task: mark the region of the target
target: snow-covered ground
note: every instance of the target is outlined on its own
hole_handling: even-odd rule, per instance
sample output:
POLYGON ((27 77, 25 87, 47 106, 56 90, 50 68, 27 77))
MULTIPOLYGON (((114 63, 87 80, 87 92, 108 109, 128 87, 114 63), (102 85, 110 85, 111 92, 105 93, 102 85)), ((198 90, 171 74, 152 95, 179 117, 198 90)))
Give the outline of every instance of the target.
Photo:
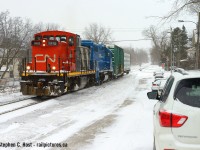
MULTIPOLYGON (((122 78, 97 86, 92 87, 51 99, 38 104, 11 112, 0 116, 0 149, 6 149, 2 147, 8 145, 7 149, 22 149, 20 148, 29 149, 49 149, 86 150, 151 150, 153 147, 153 134, 152 111, 154 105, 157 101, 148 99, 146 93, 151 90, 151 84, 154 79, 153 72, 159 67, 147 65, 143 67, 141 72, 138 67, 133 67, 132 71, 128 75, 124 75, 122 78), (61 146, 68 146, 65 148, 61 146)), ((5 102, 5 98, 10 101, 14 96, 21 97, 20 93, 15 93, 13 94, 1 95, 0 102, 5 102)))

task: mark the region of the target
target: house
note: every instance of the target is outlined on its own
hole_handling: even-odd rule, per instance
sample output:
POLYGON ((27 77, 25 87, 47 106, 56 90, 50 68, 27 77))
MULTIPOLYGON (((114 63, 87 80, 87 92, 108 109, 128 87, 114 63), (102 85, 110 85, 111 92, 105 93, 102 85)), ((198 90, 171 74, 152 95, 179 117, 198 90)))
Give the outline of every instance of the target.
POLYGON ((196 49, 195 47, 192 47, 186 50, 187 52, 188 57, 193 60, 195 59, 196 49))
MULTIPOLYGON (((4 64, 0 69, 0 78, 2 76, 6 69, 6 66, 4 64)), ((6 73, 4 77, 5 78, 9 78, 10 76, 10 71, 9 73, 10 69, 9 68, 6 72, 6 73)))
POLYGON ((193 34, 192 38, 189 38, 189 42, 190 44, 189 49, 185 50, 187 51, 188 58, 192 60, 195 60, 196 51, 197 37, 197 30, 195 29, 193 30, 193 34))
MULTIPOLYGON (((10 64, 8 69, 5 74, 4 78, 18 78, 19 76, 18 66, 21 58, 17 57, 13 59, 11 64, 10 64)), ((0 78, 5 71, 6 69, 6 64, 2 64, 4 65, 0 68, 0 78)), ((2 59, 3 57, 3 55, 4 49, 0 48, 0 64, 2 59)), ((25 52, 24 51, 20 51, 19 55, 23 56, 25 52)))

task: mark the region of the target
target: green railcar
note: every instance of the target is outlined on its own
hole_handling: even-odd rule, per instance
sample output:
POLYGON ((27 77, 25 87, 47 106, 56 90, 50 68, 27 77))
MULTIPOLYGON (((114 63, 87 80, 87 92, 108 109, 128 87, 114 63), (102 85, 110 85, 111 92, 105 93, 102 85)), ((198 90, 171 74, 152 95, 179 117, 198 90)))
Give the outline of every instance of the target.
POLYGON ((124 72, 124 50, 120 47, 116 45, 109 45, 108 48, 112 51, 113 55, 112 57, 113 73, 114 77, 117 78, 118 76, 122 76, 124 72))

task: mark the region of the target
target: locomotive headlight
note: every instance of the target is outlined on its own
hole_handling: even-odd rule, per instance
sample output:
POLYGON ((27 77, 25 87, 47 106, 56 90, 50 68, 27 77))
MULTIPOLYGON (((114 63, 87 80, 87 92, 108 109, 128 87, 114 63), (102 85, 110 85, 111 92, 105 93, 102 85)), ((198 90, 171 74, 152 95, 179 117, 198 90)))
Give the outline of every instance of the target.
POLYGON ((26 68, 27 70, 31 70, 29 69, 32 67, 28 66, 26 68))
POLYGON ((43 43, 45 43, 45 40, 43 40, 43 43))
POLYGON ((55 72, 56 68, 55 65, 54 67, 53 65, 52 70, 54 70, 55 72))

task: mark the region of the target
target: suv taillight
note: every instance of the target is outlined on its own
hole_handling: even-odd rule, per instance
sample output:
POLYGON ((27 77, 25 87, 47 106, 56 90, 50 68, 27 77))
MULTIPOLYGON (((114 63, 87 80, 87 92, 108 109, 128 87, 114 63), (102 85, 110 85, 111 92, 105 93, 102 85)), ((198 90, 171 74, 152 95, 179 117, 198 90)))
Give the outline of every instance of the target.
POLYGON ((183 115, 177 114, 172 113, 164 110, 160 110, 159 113, 159 117, 160 125, 164 127, 180 127, 185 123, 188 118, 188 117, 183 115))

